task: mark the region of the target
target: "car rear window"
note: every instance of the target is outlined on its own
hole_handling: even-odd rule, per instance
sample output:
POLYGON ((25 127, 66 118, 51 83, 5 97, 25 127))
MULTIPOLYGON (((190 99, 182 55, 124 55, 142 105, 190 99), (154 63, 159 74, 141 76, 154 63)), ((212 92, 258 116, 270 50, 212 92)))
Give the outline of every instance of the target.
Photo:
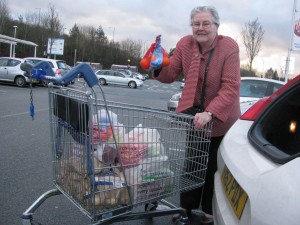
POLYGON ((300 116, 300 80, 275 99, 275 101, 270 104, 261 115, 253 124, 248 133, 249 140, 256 146, 258 150, 275 162, 283 164, 295 158, 300 156, 300 116))
POLYGON ((265 96, 266 94, 267 89, 268 85, 268 82, 264 81, 254 80, 243 80, 241 83, 240 92, 240 96, 243 97, 252 97, 261 98, 265 96))
MULTIPOLYGON (((30 59, 26 59, 26 62, 30 63, 34 65, 38 63, 39 62, 43 61, 44 60, 30 59)), ((50 61, 46 61, 52 66, 50 67, 54 68, 54 66, 52 62, 50 61)))
POLYGON ((68 67, 66 63, 67 62, 61 61, 57 61, 57 65, 59 69, 68 69, 68 67))

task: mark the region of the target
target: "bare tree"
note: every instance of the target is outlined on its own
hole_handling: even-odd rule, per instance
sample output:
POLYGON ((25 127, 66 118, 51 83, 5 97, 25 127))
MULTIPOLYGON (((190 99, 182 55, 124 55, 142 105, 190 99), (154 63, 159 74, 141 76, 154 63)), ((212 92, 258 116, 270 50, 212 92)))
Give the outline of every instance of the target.
POLYGON ((244 44, 246 48, 246 52, 249 60, 249 71, 252 71, 252 64, 254 60, 254 59, 258 54, 260 50, 263 37, 265 31, 263 29, 262 25, 258 22, 258 18, 256 18, 256 19, 245 24, 245 28, 243 29, 241 33, 243 41, 244 44))
POLYGON ((121 42, 121 50, 128 52, 128 55, 131 55, 136 57, 140 57, 141 55, 142 45, 142 40, 136 41, 128 38, 122 41, 121 42))

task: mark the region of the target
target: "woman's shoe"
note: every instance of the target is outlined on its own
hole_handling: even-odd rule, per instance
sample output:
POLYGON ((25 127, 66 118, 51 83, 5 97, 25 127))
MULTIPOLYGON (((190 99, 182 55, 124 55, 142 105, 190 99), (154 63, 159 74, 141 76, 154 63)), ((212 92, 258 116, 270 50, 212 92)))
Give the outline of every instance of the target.
MULTIPOLYGON (((172 217, 172 222, 176 222, 177 220, 181 218, 181 214, 174 214, 172 217)), ((191 217, 192 213, 192 210, 190 209, 183 209, 185 210, 188 217, 191 217)))
POLYGON ((207 214, 205 213, 200 219, 200 224, 202 225, 209 224, 213 224, 213 216, 209 214, 207 214))

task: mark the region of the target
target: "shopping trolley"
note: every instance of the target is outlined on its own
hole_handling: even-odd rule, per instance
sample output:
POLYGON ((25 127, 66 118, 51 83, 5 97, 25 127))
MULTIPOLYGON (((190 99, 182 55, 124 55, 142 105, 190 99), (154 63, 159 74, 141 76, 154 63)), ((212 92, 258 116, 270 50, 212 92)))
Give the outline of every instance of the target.
POLYGON ((128 104, 107 101, 95 74, 87 64, 79 64, 64 77, 57 79, 48 76, 40 69, 32 69, 31 74, 35 78, 54 82, 59 86, 49 83, 49 102, 51 141, 53 160, 53 179, 55 188, 46 192, 35 201, 22 215, 23 224, 32 224, 34 211, 47 199, 52 196, 61 194, 66 197, 91 219, 92 224, 109 224, 114 222, 162 216, 179 213, 183 216, 178 222, 182 224, 188 224, 186 212, 182 209, 165 200, 166 198, 177 195, 182 192, 203 186, 207 165, 212 124, 208 123, 205 128, 198 131, 193 130, 193 117, 188 115, 175 113, 128 104), (80 73, 81 73, 89 87, 83 89, 79 88, 68 88, 58 85, 67 83, 80 73), (157 202, 168 207, 162 209, 157 208, 157 202), (135 211, 138 205, 145 205, 143 210, 135 211), (98 97, 95 86, 99 87, 101 98, 98 97))

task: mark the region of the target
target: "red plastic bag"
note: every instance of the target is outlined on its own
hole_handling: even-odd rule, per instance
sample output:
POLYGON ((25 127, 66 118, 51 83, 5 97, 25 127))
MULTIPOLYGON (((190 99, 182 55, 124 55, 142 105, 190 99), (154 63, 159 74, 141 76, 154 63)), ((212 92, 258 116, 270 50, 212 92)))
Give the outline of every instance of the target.
POLYGON ((170 62, 168 54, 160 44, 161 40, 161 35, 158 35, 156 38, 156 42, 151 44, 150 48, 148 50, 140 62, 140 66, 145 70, 153 70, 168 66, 170 62))

